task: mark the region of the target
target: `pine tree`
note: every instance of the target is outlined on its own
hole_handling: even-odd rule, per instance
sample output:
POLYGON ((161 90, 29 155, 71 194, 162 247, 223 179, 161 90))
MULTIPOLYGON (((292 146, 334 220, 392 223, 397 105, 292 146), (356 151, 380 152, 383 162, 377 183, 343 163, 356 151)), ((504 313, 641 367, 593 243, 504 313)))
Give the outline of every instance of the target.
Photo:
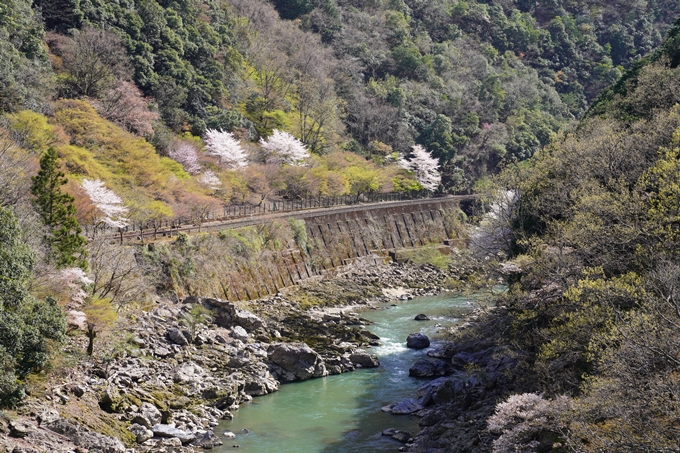
POLYGON ((34 203, 43 220, 44 224, 50 229, 50 236, 46 239, 50 249, 50 254, 58 267, 68 267, 77 266, 84 269, 88 266, 86 260, 87 253, 85 249, 86 239, 81 236, 82 230, 75 217, 76 209, 73 203, 75 199, 68 194, 61 192, 61 187, 67 182, 64 173, 60 171, 57 159, 57 154, 54 148, 50 147, 42 156, 40 160, 40 169, 37 176, 33 177, 32 193, 35 198, 34 203))

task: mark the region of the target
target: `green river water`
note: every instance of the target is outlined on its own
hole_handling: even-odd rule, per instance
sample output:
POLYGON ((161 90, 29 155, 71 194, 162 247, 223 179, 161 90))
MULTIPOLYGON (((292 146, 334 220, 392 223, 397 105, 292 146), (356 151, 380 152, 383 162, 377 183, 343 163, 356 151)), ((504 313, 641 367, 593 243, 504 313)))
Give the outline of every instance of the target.
POLYGON ((390 427, 416 433, 418 429, 417 418, 408 416, 397 416, 381 412, 381 407, 416 395, 416 390, 428 381, 409 377, 408 368, 419 358, 425 356, 427 350, 416 351, 405 348, 406 337, 411 333, 420 331, 431 337, 435 336, 438 329, 435 325, 449 326, 458 321, 452 316, 451 309, 471 308, 470 298, 447 296, 436 296, 397 302, 397 306, 386 305, 378 309, 361 312, 363 317, 374 322, 368 329, 381 337, 382 346, 371 348, 371 352, 379 356, 381 367, 283 385, 278 392, 256 398, 250 403, 243 405, 235 414, 234 420, 222 422, 214 432, 223 439, 224 445, 213 450, 220 453, 231 451, 262 453, 306 453, 395 452, 402 444, 390 438, 381 436, 381 431, 390 427), (414 316, 420 313, 428 314, 430 321, 414 321, 414 316), (222 435, 225 430, 236 434, 236 439, 226 439, 222 435))

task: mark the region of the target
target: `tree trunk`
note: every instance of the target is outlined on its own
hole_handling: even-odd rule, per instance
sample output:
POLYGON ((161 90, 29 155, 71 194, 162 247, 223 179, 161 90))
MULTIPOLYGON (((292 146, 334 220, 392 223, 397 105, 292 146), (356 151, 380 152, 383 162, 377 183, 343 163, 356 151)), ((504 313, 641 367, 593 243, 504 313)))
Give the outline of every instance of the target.
POLYGON ((87 333, 88 341, 87 353, 90 357, 93 353, 94 341, 97 335, 97 332, 92 327, 88 327, 87 333))

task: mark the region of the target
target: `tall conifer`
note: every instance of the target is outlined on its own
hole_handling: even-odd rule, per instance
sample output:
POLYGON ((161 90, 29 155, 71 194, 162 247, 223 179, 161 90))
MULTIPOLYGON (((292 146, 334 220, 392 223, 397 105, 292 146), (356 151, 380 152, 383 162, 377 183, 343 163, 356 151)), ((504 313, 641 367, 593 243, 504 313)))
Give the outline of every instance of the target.
POLYGON ((75 199, 68 194, 61 192, 61 188, 67 181, 64 173, 59 170, 56 151, 51 146, 42 156, 40 160, 40 169, 37 176, 33 177, 32 193, 35 197, 34 203, 43 220, 44 224, 50 229, 51 233, 47 241, 50 248, 50 254, 58 267, 76 266, 85 269, 87 265, 86 259, 87 253, 85 249, 86 239, 81 236, 82 230, 75 217, 76 209, 73 203, 75 199))

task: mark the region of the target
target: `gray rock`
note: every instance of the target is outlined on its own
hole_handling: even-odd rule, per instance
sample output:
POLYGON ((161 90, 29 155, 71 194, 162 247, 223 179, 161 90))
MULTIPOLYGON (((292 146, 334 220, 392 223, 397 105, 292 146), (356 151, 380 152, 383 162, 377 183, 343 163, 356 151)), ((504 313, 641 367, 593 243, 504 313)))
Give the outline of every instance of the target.
POLYGON ((182 441, 178 438, 173 438, 164 438, 160 440, 160 445, 164 447, 169 447, 173 449, 170 451, 177 451, 174 449, 181 448, 182 446, 182 441))
POLYGON ((263 319, 248 311, 237 308, 235 305, 227 301, 223 301, 216 299, 203 299, 203 301, 220 308, 215 321, 219 327, 230 327, 234 324, 244 327, 248 331, 252 331, 261 328, 266 328, 266 323, 263 319))
POLYGON ((173 380, 178 383, 189 384, 196 383, 196 384, 200 383, 204 381, 205 371, 198 365, 192 362, 185 362, 177 367, 174 371, 173 380))
POLYGON ((18 419, 16 420, 12 420, 9 422, 10 434, 12 437, 21 438, 25 437, 29 434, 35 430, 34 424, 27 420, 18 419))
POLYGON ((419 321, 429 321, 430 319, 427 315, 423 314, 419 314, 415 316, 414 320, 419 321))
POLYGON ((432 394, 437 392, 449 379, 445 377, 440 377, 431 381, 419 388, 417 392, 419 396, 423 398, 423 400, 428 399, 428 395, 432 395, 432 394))
POLYGON ((421 349, 429 347, 430 343, 429 338, 425 335, 421 333, 411 333, 407 338, 407 347, 414 349, 421 349))
POLYGON ((86 390, 85 386, 79 385, 72 385, 69 389, 71 393, 77 397, 81 397, 85 394, 86 390))
POLYGON ((139 411, 133 415, 132 423, 138 424, 148 428, 161 423, 162 415, 160 411, 152 404, 145 402, 139 411))
POLYGON ((136 438, 137 443, 142 443, 154 437, 154 433, 148 428, 137 423, 133 423, 128 429, 136 438))
POLYGON ((415 400, 411 398, 408 398, 392 406, 391 411, 394 414, 401 415, 405 415, 409 414, 414 413, 422 409, 424 407, 415 400))
POLYGON ((164 347, 160 346, 154 349, 154 353, 157 357, 161 358, 165 358, 170 356, 173 353, 168 349, 164 347))
POLYGON ((200 447, 204 449, 209 450, 216 446, 220 446, 224 443, 214 434, 212 430, 208 430, 204 434, 193 441, 193 445, 200 447))
POLYGON ((172 342, 181 346, 185 346, 189 344, 189 342, 183 333, 177 328, 173 327, 167 331, 166 336, 172 342))
POLYGON ((237 309, 232 317, 233 322, 249 331, 255 330, 259 328, 266 328, 266 323, 263 319, 248 311, 244 310, 237 309))
POLYGON ((65 437, 77 446, 82 447, 88 450, 103 453, 124 453, 126 450, 124 445, 117 439, 111 437, 88 431, 86 428, 79 426, 73 424, 62 418, 50 423, 43 423, 42 426, 65 437))
POLYGON ((231 368, 242 368, 246 366, 247 365, 251 364, 251 360, 249 358, 236 356, 236 357, 232 356, 231 358, 230 356, 226 364, 226 365, 231 368))
POLYGON ((243 327, 239 326, 235 326, 233 329, 232 333, 232 337, 236 339, 244 342, 248 340, 248 334, 246 330, 243 327))
POLYGON ((195 439, 195 434, 178 429, 173 425, 157 424, 152 427, 153 434, 158 437, 169 438, 176 438, 180 440, 184 444, 191 442, 195 439))
POLYGON ((267 350, 269 360, 289 374, 280 377, 279 379, 283 378, 283 382, 290 382, 289 375, 293 375, 295 380, 304 380, 313 377, 319 377, 327 374, 324 363, 319 355, 307 345, 303 343, 272 343, 267 350))
POLYGON ((412 439, 412 435, 409 433, 404 431, 398 430, 396 430, 392 437, 396 440, 402 443, 406 443, 410 441, 412 439))
POLYGON ((409 370, 409 375, 413 377, 435 377, 444 376, 450 374, 453 370, 448 363, 440 360, 436 360, 419 359, 409 370))
POLYGON ((38 414, 37 418, 39 425, 54 423, 61 417, 56 409, 45 408, 38 414))
POLYGON ((381 434, 384 436, 392 437, 396 431, 396 429, 394 428, 390 428, 383 430, 381 434))
POLYGON ((376 355, 370 354, 363 350, 359 349, 354 352, 355 353, 350 354, 349 358, 351 362, 355 365, 359 365, 364 368, 372 368, 379 367, 380 363, 376 355))
POLYGON ((246 384, 244 390, 246 394, 253 396, 259 396, 268 394, 279 390, 279 384, 267 371, 267 376, 255 376, 251 379, 246 381, 246 384))
POLYGON ((451 343, 444 343, 438 345, 434 350, 428 351, 427 355, 431 357, 443 359, 447 360, 451 360, 456 353, 456 346, 451 343))

